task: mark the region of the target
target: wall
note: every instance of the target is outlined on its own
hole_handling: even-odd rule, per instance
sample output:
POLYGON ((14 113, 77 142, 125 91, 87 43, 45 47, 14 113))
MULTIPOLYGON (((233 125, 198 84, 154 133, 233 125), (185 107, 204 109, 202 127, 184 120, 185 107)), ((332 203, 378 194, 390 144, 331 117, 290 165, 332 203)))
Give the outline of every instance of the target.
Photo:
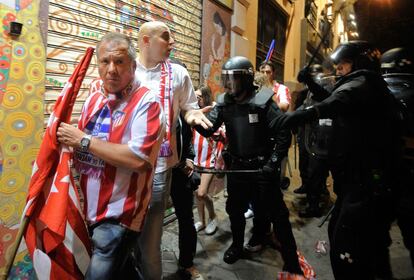
POLYGON ((202 82, 201 84, 209 86, 214 97, 224 91, 221 84, 221 70, 222 66, 228 59, 230 55, 230 50, 231 46, 230 42, 231 24, 231 10, 220 5, 216 2, 212 0, 205 0, 203 3, 202 37, 201 56, 201 64, 202 82))
MULTIPOLYGON (((2 1, 0 3, 0 16, 2 23, 0 38, 0 124, 0 159, 2 159, 0 173, 0 272, 4 269, 5 261, 10 253, 11 245, 15 239, 19 225, 22 212, 25 205, 27 186, 31 173, 31 169, 39 148, 43 132, 43 107, 45 67, 46 56, 45 43, 46 22, 39 19, 46 19, 47 1, 37 0, 13 1, 2 1), (23 24, 22 35, 11 38, 8 32, 10 21, 17 21, 23 24)), ((33 269, 23 245, 16 258, 15 266, 12 271, 12 276, 19 275, 19 279, 33 278, 33 269)))

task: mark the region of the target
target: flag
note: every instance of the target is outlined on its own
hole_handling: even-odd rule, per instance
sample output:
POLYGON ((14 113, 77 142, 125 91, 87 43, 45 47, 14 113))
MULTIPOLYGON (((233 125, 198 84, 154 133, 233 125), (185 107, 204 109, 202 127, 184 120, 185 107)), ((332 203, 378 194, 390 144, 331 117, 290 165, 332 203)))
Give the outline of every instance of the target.
POLYGON ((69 123, 75 101, 93 54, 94 48, 88 48, 85 54, 59 95, 49 120, 39 152, 33 167, 31 179, 29 185, 27 201, 23 214, 23 220, 28 218, 29 222, 24 236, 38 279, 82 279, 89 264, 91 247, 87 230, 82 214, 78 195, 70 169, 71 153, 68 147, 57 142, 57 130, 61 122, 69 123))
POLYGON ((313 268, 307 261, 304 256, 301 252, 297 251, 298 258, 299 264, 303 273, 303 276, 301 275, 294 274, 284 271, 278 273, 277 280, 316 280, 316 274, 313 268))
POLYGON ((272 57, 275 46, 275 40, 273 39, 270 46, 265 60, 266 62, 271 60, 271 56, 272 57))

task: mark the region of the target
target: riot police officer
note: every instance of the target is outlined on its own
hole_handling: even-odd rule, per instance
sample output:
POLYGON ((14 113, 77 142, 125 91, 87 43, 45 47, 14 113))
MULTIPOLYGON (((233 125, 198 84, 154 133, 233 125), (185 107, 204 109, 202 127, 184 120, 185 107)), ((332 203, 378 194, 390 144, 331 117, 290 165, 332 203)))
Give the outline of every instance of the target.
MULTIPOLYGON (((388 91, 387 86, 380 74, 379 51, 368 43, 364 41, 351 41, 339 45, 332 54, 331 58, 336 67, 336 74, 341 76, 335 84, 330 96, 325 90, 311 90, 323 101, 303 110, 285 114, 279 121, 278 127, 291 127, 317 119, 332 118, 332 139, 328 155, 334 181, 334 190, 337 195, 335 206, 330 222, 328 230, 331 248, 330 253, 332 269, 336 279, 373 279, 375 274, 376 246, 383 240, 384 232, 383 221, 381 215, 375 215, 376 205, 378 198, 388 197, 390 186, 398 152, 398 131, 396 131, 397 116, 392 95, 388 91)), ((306 71, 302 71, 298 77, 302 81, 313 87, 310 76, 306 71)))
MULTIPOLYGON (((307 194, 307 186, 309 181, 308 178, 308 167, 309 155, 305 145, 305 125, 303 126, 299 126, 296 134, 299 151, 299 169, 302 185, 293 191, 298 194, 307 194)), ((294 105, 296 110, 302 110, 303 108, 308 106, 308 101, 310 97, 310 92, 307 87, 300 91, 295 99, 294 105)), ((310 74, 313 78, 323 72, 323 67, 319 64, 314 64, 310 66, 310 74)))
POLYGON ((263 169, 265 172, 249 173, 229 173, 227 181, 228 198, 226 204, 226 210, 230 218, 233 241, 231 245, 224 254, 223 260, 227 263, 232 264, 244 256, 243 245, 244 241, 245 219, 244 214, 248 207, 248 203, 251 201, 256 218, 256 222, 252 238, 263 238, 266 231, 266 220, 270 217, 275 232, 282 245, 281 253, 284 261, 284 270, 296 274, 302 274, 296 252, 297 248, 288 217, 289 212, 284 202, 278 183, 280 179, 280 161, 286 156, 290 143, 290 132, 286 130, 276 130, 274 126, 277 119, 283 114, 272 99, 274 94, 272 90, 264 88, 257 92, 253 83, 254 75, 253 67, 250 61, 246 57, 237 56, 229 59, 222 67, 222 82, 226 92, 218 96, 216 105, 206 117, 213 123, 213 128, 208 130, 199 126, 195 128, 203 135, 208 137, 224 123, 226 127, 226 133, 228 138, 227 157, 226 163, 229 169, 238 170, 248 170, 263 169))
POLYGON ((397 222, 400 228, 405 246, 410 252, 412 266, 414 267, 414 191, 412 184, 414 181, 414 54, 414 50, 405 48, 394 48, 384 53, 381 58, 381 70, 391 92, 399 102, 401 114, 403 118, 403 139, 404 143, 403 152, 403 158, 401 167, 402 173, 399 190, 397 196, 396 214, 397 222))
MULTIPOLYGON (((327 159, 327 150, 331 140, 332 134, 332 119, 321 119, 305 124, 302 129, 297 129, 302 133, 298 134, 299 144, 300 157, 306 157, 306 166, 301 168, 306 172, 300 172, 306 174, 306 188, 305 192, 307 196, 308 205, 306 209, 299 211, 299 217, 321 217, 322 211, 320 205, 322 194, 327 192, 326 187, 326 180, 329 174, 329 165, 327 159)), ((316 64, 309 67, 310 75, 315 83, 319 85, 329 93, 332 89, 332 83, 334 76, 326 75, 323 74, 323 69, 321 65, 316 64)), ((313 105, 317 103, 312 92, 306 88, 306 97, 303 103, 302 109, 313 105)), ((299 189, 294 193, 303 193, 303 190, 299 189)))
MULTIPOLYGON (((329 194, 329 193, 326 187, 326 182, 330 169, 328 158, 328 149, 331 144, 333 134, 332 123, 332 119, 327 118, 325 119, 319 119, 309 123, 305 124, 304 143, 306 149, 309 155, 308 166, 308 180, 309 180, 307 192, 308 207, 298 213, 300 217, 320 217, 322 214, 322 209, 320 205, 323 194, 329 194)), ((324 88, 327 92, 331 92, 333 86, 334 76, 324 76, 320 75, 315 77, 315 81, 324 88)), ((305 106, 311 106, 318 103, 313 98, 313 93, 309 91, 309 95, 305 106)))

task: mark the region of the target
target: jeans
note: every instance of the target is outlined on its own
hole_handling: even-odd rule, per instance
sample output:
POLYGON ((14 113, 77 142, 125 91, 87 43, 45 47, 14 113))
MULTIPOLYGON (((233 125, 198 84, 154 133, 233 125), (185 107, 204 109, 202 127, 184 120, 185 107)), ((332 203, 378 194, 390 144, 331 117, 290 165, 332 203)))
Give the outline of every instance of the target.
POLYGON ((163 221, 167 200, 170 194, 171 174, 171 168, 163 172, 157 173, 154 175, 152 195, 149 208, 141 234, 141 235, 135 249, 136 258, 138 261, 138 266, 145 280, 160 280, 162 277, 161 250, 161 244, 163 221))
POLYGON ((128 229, 120 225, 114 220, 107 220, 91 228, 90 230, 93 246, 91 261, 87 270, 85 278, 89 280, 94 279, 104 280, 119 277, 123 279, 141 279, 138 273, 135 269, 135 265, 134 261, 131 257, 131 249, 138 239, 139 233, 128 229))
POLYGON ((179 266, 183 268, 189 268, 193 266, 193 260, 196 252, 197 234, 194 226, 193 209, 193 190, 190 185, 190 178, 185 175, 180 168, 173 168, 172 174, 171 191, 171 196, 174 206, 176 215, 178 220, 179 232, 179 266))

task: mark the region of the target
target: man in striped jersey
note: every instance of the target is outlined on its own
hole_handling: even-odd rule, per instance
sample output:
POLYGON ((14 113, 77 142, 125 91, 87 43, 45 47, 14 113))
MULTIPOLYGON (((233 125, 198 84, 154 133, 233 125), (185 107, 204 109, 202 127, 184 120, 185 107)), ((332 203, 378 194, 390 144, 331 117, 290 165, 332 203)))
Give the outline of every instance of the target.
POLYGON ((90 94, 84 105, 77 129, 69 124, 62 123, 57 133, 59 141, 74 148, 74 164, 80 175, 80 184, 85 200, 84 210, 93 244, 92 258, 85 279, 111 279, 122 273, 132 277, 135 268, 128 257, 142 229, 150 200, 154 165, 159 151, 164 130, 164 119, 162 110, 153 93, 147 88, 139 86, 135 79, 136 59, 135 49, 130 39, 119 33, 107 33, 96 47, 99 74, 100 78, 93 81, 90 88, 90 94))
POLYGON ((273 98, 280 109, 284 112, 285 112, 289 109, 291 98, 289 90, 285 85, 278 83, 274 78, 275 69, 274 64, 268 61, 264 61, 260 66, 260 72, 266 75, 267 79, 267 81, 266 85, 271 88, 275 94, 273 98))
POLYGON ((199 111, 191 79, 186 69, 179 64, 171 63, 168 59, 174 42, 169 28, 162 22, 153 21, 143 24, 140 28, 138 35, 138 47, 140 51, 140 55, 137 61, 136 77, 142 85, 151 89, 156 95, 166 116, 167 125, 166 132, 157 161, 150 206, 142 234, 136 249, 137 257, 140 262, 140 269, 143 273, 145 279, 152 280, 160 280, 162 276, 161 255, 160 244, 161 246, 162 229, 165 206, 170 193, 171 175, 171 168, 178 163, 178 155, 176 149, 176 126, 179 114, 183 115, 186 122, 191 125, 200 125, 206 128, 211 126, 210 121, 204 116, 203 111, 209 111, 209 107, 199 111))

